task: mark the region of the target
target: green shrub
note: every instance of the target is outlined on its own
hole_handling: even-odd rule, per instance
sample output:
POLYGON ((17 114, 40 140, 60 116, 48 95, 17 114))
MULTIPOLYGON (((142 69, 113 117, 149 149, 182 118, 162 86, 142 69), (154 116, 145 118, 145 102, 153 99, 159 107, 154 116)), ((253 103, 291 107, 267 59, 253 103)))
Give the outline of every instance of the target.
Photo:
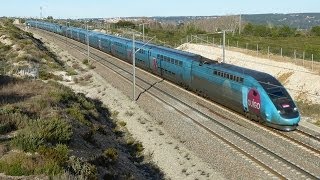
POLYGON ((3 106, 0 110, 0 124, 10 124, 10 128, 13 130, 25 127, 29 121, 30 120, 27 115, 23 114, 19 108, 15 106, 9 105, 5 105, 7 106, 3 106))
POLYGON ((111 160, 111 162, 115 162, 117 160, 118 156, 118 154, 117 149, 113 148, 108 148, 104 151, 103 155, 107 158, 111 160))
POLYGON ((55 102, 57 103, 61 103, 65 105, 73 104, 73 103, 77 101, 77 98, 74 92, 69 88, 62 87, 61 85, 57 84, 56 85, 60 89, 49 92, 49 96, 52 96, 55 102))
POLYGON ((38 149, 40 145, 44 145, 48 143, 55 144, 60 143, 64 143, 69 141, 72 135, 72 132, 71 125, 64 120, 57 118, 49 118, 51 119, 44 120, 40 119, 35 121, 30 122, 27 127, 20 131, 16 137, 12 140, 12 144, 16 147, 22 150, 27 151, 33 152, 37 150, 38 149))
POLYGON ((73 156, 71 156, 68 161, 68 169, 76 175, 77 175, 84 178, 84 179, 88 179, 93 180, 97 179, 97 170, 95 166, 89 163, 83 161, 77 157, 73 156))
POLYGON ((89 126, 91 125, 91 122, 85 118, 83 111, 81 109, 78 104, 74 104, 72 107, 68 108, 67 109, 67 113, 73 118, 83 124, 89 126))
POLYGON ((55 148, 48 147, 44 146, 40 146, 38 150, 39 154, 55 162, 60 166, 65 166, 68 160, 68 156, 69 150, 67 145, 63 144, 57 144, 55 148))
POLYGON ((82 106, 84 108, 87 110, 91 110, 95 109, 95 107, 94 103, 86 98, 84 94, 77 94, 77 97, 79 102, 82 106))
POLYGON ((45 70, 40 70, 39 73, 39 78, 43 80, 45 80, 54 79, 56 75, 53 74, 48 72, 45 70))
POLYGON ((30 131, 32 132, 29 132, 25 130, 21 131, 20 131, 16 137, 11 141, 12 145, 24 151, 30 152, 34 152, 37 150, 39 146, 44 144, 44 141, 42 137, 37 133, 30 131))
POLYGON ((43 174, 50 175, 55 175, 59 174, 63 172, 63 168, 55 161, 51 159, 49 159, 41 155, 31 154, 33 155, 26 155, 25 153, 21 152, 13 152, 4 156, 0 161, 0 172, 4 172, 7 175, 15 176, 19 176, 26 175, 26 176, 31 175, 43 174))
POLYGON ((63 173, 64 170, 63 167, 59 166, 60 165, 56 162, 52 160, 47 160, 49 159, 45 160, 45 164, 39 167, 38 167, 35 169, 33 174, 42 174, 51 175, 49 176, 53 175, 57 175, 63 173))
POLYGON ((49 142, 53 144, 60 143, 65 143, 69 141, 72 135, 72 129, 70 124, 64 120, 63 120, 59 118, 49 118, 51 119, 43 120, 38 120, 31 124, 31 126, 35 131, 38 128, 40 135, 46 142, 49 142))
POLYGON ((313 28, 312 26, 311 33, 316 36, 320 36, 320 26, 314 26, 313 28))
POLYGON ((121 120, 118 124, 123 127, 126 126, 126 122, 122 121, 121 120))
POLYGON ((78 73, 74 70, 70 68, 71 69, 67 69, 67 75, 70 76, 77 75, 78 73))
POLYGON ((7 175, 15 176, 30 175, 32 174, 32 170, 28 169, 28 167, 24 166, 23 162, 24 163, 26 163, 28 159, 29 160, 27 156, 23 153, 14 153, 16 154, 11 154, 4 157, 0 160, 0 172, 4 172, 7 175))
POLYGON ((94 133, 99 132, 100 134, 107 135, 107 133, 104 128, 106 128, 102 125, 98 124, 93 124, 93 126, 91 128, 94 133))
POLYGON ((82 62, 83 64, 88 65, 89 64, 89 60, 88 59, 84 59, 82 62))
POLYGON ((15 125, 10 122, 7 122, 3 124, 0 124, 0 134, 5 134, 13 130, 14 128, 15 130, 14 126, 15 125))

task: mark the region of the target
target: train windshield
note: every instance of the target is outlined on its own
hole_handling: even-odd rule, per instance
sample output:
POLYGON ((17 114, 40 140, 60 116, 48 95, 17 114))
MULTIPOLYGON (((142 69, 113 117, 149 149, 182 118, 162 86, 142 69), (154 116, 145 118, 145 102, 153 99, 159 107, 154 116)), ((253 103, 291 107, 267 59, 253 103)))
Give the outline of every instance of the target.
POLYGON ((288 97, 287 94, 284 89, 280 87, 275 87, 277 88, 271 88, 267 89, 267 92, 270 97, 270 98, 275 99, 285 98, 288 97))

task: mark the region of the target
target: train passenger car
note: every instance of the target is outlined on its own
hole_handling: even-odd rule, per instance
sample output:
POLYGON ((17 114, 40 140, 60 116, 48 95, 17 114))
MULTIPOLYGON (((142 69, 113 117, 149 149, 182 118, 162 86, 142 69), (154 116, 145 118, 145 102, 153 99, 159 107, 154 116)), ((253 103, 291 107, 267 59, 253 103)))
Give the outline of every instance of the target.
POLYGON ((199 57, 197 55, 177 50, 170 49, 165 47, 160 47, 156 46, 152 48, 151 56, 152 54, 152 62, 150 62, 150 68, 155 68, 156 65, 158 68, 157 74, 171 81, 183 86, 184 87, 189 87, 190 85, 191 79, 190 75, 191 69, 191 64, 194 58, 199 57))
MULTIPOLYGON (((141 42, 137 41, 137 43, 135 43, 135 61, 136 65, 146 70, 150 71, 150 60, 151 51, 150 51, 152 47, 150 46, 148 46, 141 42)), ((128 62, 132 63, 133 46, 132 41, 130 42, 131 41, 127 42, 127 56, 128 62)))
POLYGON ((127 43, 130 42, 128 39, 122 38, 112 38, 111 41, 111 54, 118 58, 119 58, 128 62, 133 61, 129 58, 128 57, 128 52, 127 43))
MULTIPOLYGON (((237 112, 244 114, 247 118, 258 121, 274 128, 287 131, 293 130, 297 127, 300 120, 300 115, 296 106, 289 94, 277 79, 266 73, 260 72, 253 70, 211 60, 198 55, 177 50, 136 41, 135 43, 136 59, 136 65, 157 75, 176 83, 220 104, 237 112)), ((90 45, 125 61, 132 63, 132 40, 124 38, 92 32, 89 37, 90 41, 90 45)), ((87 31, 82 29, 56 25, 44 22, 26 21, 31 26, 41 28, 49 31, 59 29, 58 33, 72 38, 86 44, 86 39, 87 31), (72 34, 66 34, 69 30, 72 34)))
POLYGON ((97 49, 101 49, 101 38, 103 35, 103 34, 96 32, 90 32, 89 35, 89 42, 90 46, 91 46, 97 49))
POLYGON ((100 50, 109 54, 111 54, 111 46, 112 38, 114 37, 110 36, 104 35, 100 37, 100 50))

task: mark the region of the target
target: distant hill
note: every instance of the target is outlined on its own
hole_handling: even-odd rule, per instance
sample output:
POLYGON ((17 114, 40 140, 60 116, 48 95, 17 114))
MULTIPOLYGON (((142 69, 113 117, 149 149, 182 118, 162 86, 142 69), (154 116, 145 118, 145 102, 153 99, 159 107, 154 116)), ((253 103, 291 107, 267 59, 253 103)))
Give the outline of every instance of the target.
POLYGON ((314 26, 319 26, 320 24, 320 13, 295 13, 293 14, 262 14, 246 15, 242 15, 242 19, 248 22, 259 24, 282 25, 286 25, 300 29, 309 29, 314 26))
MULTIPOLYGON (((309 29, 314 26, 320 25, 320 13, 294 13, 290 14, 243 14, 242 16, 242 20, 248 22, 250 22, 256 24, 262 24, 277 25, 275 26, 282 25, 288 25, 288 26, 300 29, 309 29)), ((196 20, 211 19, 218 19, 223 16, 171 16, 167 17, 153 17, 151 18, 160 22, 183 23, 184 23, 196 20)), ((232 15, 235 16, 239 16, 237 15, 232 15)))

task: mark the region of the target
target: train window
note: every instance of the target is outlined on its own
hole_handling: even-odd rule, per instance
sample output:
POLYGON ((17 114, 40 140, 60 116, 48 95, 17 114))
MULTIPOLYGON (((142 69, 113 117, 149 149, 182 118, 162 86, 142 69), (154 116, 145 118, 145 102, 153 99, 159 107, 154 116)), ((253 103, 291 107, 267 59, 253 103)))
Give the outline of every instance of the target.
POLYGON ((234 80, 234 75, 230 75, 229 79, 230 78, 232 80, 234 80))
POLYGON ((183 62, 181 61, 179 61, 179 66, 183 67, 181 66, 183 66, 183 62))
POLYGON ((226 78, 228 77, 228 74, 226 73, 225 72, 223 77, 226 78))
POLYGON ((171 63, 174 64, 174 59, 171 58, 171 63))
POLYGON ((212 73, 215 75, 217 75, 217 71, 216 70, 212 73))
POLYGON ((243 82, 244 79, 240 77, 240 83, 244 83, 243 82))
POLYGON ((175 65, 178 65, 178 60, 175 60, 175 65))
POLYGON ((163 55, 160 55, 160 60, 163 60, 163 55))

